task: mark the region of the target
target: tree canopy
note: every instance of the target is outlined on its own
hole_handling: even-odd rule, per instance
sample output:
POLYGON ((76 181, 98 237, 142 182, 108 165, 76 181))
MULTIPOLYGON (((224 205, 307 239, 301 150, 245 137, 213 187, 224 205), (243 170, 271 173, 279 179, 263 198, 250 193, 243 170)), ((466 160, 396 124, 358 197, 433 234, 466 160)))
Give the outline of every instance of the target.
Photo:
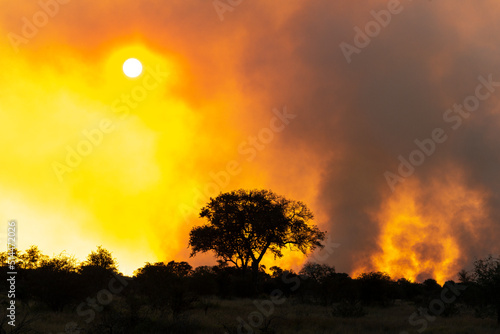
POLYGON ((255 275, 258 270, 260 263, 267 251, 277 257, 283 257, 282 251, 285 247, 305 253, 323 246, 320 241, 324 240, 326 232, 321 232, 316 225, 309 224, 315 216, 304 203, 287 199, 268 190, 240 190, 220 194, 215 198, 211 198, 208 204, 201 209, 200 217, 209 220, 206 225, 194 227, 190 232, 189 245, 192 250, 191 257, 200 252, 214 251, 216 257, 226 262, 230 262, 244 271, 250 264, 255 275))
POLYGON ((92 251, 87 257, 86 261, 82 263, 82 267, 91 267, 100 268, 114 272, 117 272, 117 263, 116 259, 112 257, 112 253, 101 246, 98 246, 96 251, 92 251))

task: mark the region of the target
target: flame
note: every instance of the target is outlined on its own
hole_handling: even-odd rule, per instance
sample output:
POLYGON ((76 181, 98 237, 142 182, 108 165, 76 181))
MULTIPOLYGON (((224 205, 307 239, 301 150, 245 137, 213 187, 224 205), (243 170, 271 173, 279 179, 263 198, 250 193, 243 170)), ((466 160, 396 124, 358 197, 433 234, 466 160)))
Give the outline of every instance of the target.
POLYGON ((409 180, 386 201, 378 212, 374 214, 374 219, 379 223, 380 229, 378 240, 379 251, 370 256, 370 264, 359 266, 354 273, 354 277, 363 272, 376 270, 388 273, 394 279, 403 278, 420 282, 431 277, 441 284, 456 277, 457 272, 462 268, 464 256, 457 231, 466 230, 473 234, 479 226, 478 222, 486 217, 484 207, 484 195, 481 191, 468 189, 458 176, 453 177, 449 176, 443 179, 425 185, 416 180, 409 180))

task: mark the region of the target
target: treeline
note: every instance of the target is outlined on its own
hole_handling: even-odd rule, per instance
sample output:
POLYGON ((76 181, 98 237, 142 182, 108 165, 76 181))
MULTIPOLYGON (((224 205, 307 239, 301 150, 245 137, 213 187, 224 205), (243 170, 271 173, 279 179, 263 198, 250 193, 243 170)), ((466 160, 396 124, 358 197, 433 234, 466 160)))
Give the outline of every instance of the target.
MULTIPOLYGON (((22 303, 57 312, 68 310, 77 314, 81 323, 100 324, 104 318, 118 326, 134 328, 147 322, 141 309, 147 308, 161 317, 179 318, 185 312, 195 307, 201 307, 208 313, 212 306, 208 297, 228 298, 253 298, 268 299, 275 294, 302 303, 316 304, 333 307, 334 315, 341 317, 355 317, 364 315, 366 306, 388 307, 404 301, 410 302, 434 315, 453 316, 460 314, 462 308, 473 308, 478 318, 495 316, 500 320, 500 261, 492 257, 476 261, 472 272, 462 271, 458 274, 458 282, 450 281, 442 286, 430 278, 420 284, 403 278, 395 280, 381 272, 365 273, 354 279, 345 273, 338 273, 333 266, 307 262, 298 273, 275 266, 268 269, 261 265, 256 287, 251 272, 246 272, 221 262, 214 266, 202 266, 194 268, 186 262, 148 263, 134 272, 134 277, 125 277, 118 272, 117 263, 110 252, 101 247, 89 254, 85 262, 79 263, 71 256, 64 253, 51 258, 41 253, 35 245, 27 250, 16 254, 17 262, 16 300, 22 303), (116 315, 116 308, 110 306, 116 302, 122 310, 116 315), (115 317, 106 316, 108 310, 114 310, 115 317)), ((3 276, 9 271, 6 252, 0 254, 3 276)), ((8 286, 2 285, 2 296, 7 294, 8 286)))

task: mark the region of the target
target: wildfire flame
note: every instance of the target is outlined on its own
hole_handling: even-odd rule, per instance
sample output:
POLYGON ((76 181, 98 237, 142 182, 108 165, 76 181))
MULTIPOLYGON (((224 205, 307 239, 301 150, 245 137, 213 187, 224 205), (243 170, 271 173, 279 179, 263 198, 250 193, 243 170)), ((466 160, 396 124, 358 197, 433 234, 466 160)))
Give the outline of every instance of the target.
POLYGON ((484 196, 481 192, 468 189, 461 181, 459 177, 449 178, 424 185, 416 180, 407 180, 406 184, 395 192, 383 205, 379 212, 375 213, 375 219, 379 222, 380 230, 378 241, 379 251, 370 256, 370 265, 361 266, 355 270, 354 275, 373 270, 387 272, 393 279, 404 278, 420 282, 431 277, 441 284, 455 278, 463 262, 459 231, 465 230, 472 234, 484 216, 484 196))

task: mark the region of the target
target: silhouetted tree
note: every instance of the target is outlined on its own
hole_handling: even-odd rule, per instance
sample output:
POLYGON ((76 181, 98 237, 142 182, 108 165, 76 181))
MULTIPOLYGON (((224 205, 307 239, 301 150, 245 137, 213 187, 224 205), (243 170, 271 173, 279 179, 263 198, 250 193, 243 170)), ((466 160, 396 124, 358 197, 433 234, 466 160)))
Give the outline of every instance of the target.
POLYGON ((151 263, 147 262, 144 267, 140 268, 135 271, 135 282, 137 283, 139 292, 146 297, 150 305, 161 311, 166 311, 169 305, 170 293, 170 284, 174 276, 172 273, 163 262, 151 263))
POLYGON ((87 295, 91 295, 104 288, 106 288, 110 281, 118 272, 116 260, 112 257, 112 253, 101 246, 98 246, 96 250, 91 252, 87 257, 86 261, 82 262, 78 268, 82 285, 82 289, 86 292, 87 295))
POLYGON ((81 290, 79 289, 76 270, 76 260, 73 256, 63 253, 51 258, 46 258, 41 261, 39 268, 30 271, 31 273, 28 277, 28 287, 30 295, 49 306, 53 311, 62 311, 65 306, 81 298, 81 290))
POLYGON ((221 194, 215 198, 211 198, 209 203, 201 210, 200 217, 208 219, 208 224, 202 226, 194 227, 190 232, 189 245, 192 249, 191 257, 200 252, 214 251, 216 257, 226 262, 230 262, 245 272, 246 268, 250 265, 252 269, 252 276, 255 284, 259 270, 259 264, 268 251, 276 257, 283 257, 282 250, 286 246, 305 253, 323 245, 319 242, 325 239, 325 232, 321 232, 316 225, 309 225, 314 216, 304 203, 287 199, 268 190, 241 190, 221 194))
POLYGON ((497 324, 500 324, 500 259, 492 257, 492 255, 490 255, 484 259, 479 259, 474 262, 473 276, 475 281, 484 292, 485 302, 495 307, 497 314, 497 324))
POLYGON ((301 288, 298 292, 299 298, 302 302, 315 303, 321 302, 324 306, 331 302, 331 297, 329 292, 330 286, 325 283, 328 277, 332 276, 335 272, 335 268, 324 264, 320 264, 311 262, 307 262, 299 272, 299 274, 303 281, 301 288))
POLYGON ((8 257, 9 257, 7 252, 5 251, 1 252, 0 253, 0 266, 7 266, 8 262, 8 257))
POLYGON ((277 266, 272 266, 270 269, 272 273, 271 276, 273 278, 279 278, 283 276, 284 270, 281 268, 277 266))
POLYGON ((331 266, 324 264, 320 264, 311 262, 307 262, 302 268, 299 273, 301 275, 311 278, 321 284, 328 276, 335 274, 335 268, 331 266))
POLYGON ((178 262, 175 261, 171 261, 166 264, 167 271, 179 278, 185 278, 191 275, 192 271, 192 266, 188 264, 188 263, 184 261, 178 262))
POLYGON ((391 293, 392 281, 390 277, 387 273, 383 272, 370 272, 368 273, 362 273, 356 280, 360 285, 360 292, 362 301, 368 304, 376 303, 382 306, 387 306, 391 299, 392 298, 391 293))
POLYGON ((397 298, 404 299, 414 300, 418 295, 422 294, 423 289, 421 285, 421 284, 413 282, 405 278, 401 278, 396 281, 396 286, 395 286, 397 298))
POLYGON ((43 254, 42 253, 38 248, 38 246, 32 245, 32 246, 19 256, 22 262, 22 267, 25 269, 35 269, 39 267, 42 263, 44 261, 48 260, 48 256, 43 254))
POLYGON ((0 252, 1 267, 8 266, 10 263, 9 259, 14 258, 16 268, 23 268, 23 263, 21 257, 23 256, 22 251, 21 251, 16 248, 14 248, 8 251, 0 252))
POLYGON ((102 247, 103 246, 98 246, 96 251, 92 251, 87 257, 86 261, 82 263, 81 267, 98 267, 116 273, 117 271, 117 260, 112 257, 112 253, 102 247))
POLYGON ((149 304, 162 311, 170 310, 175 317, 190 307, 191 303, 196 299, 188 290, 188 283, 187 279, 192 272, 192 267, 186 262, 178 262, 172 261, 167 264, 159 262, 153 264, 149 263, 135 272, 136 280, 139 292, 145 296, 148 300, 149 304))
POLYGON ((324 301, 328 304, 332 302, 338 302, 344 300, 353 300, 356 295, 352 281, 353 281, 351 277, 346 273, 332 273, 325 278, 322 284, 322 297, 324 301))
POLYGON ((468 284, 472 282, 473 282, 474 277, 473 276, 471 273, 464 269, 460 270, 457 275, 460 283, 468 284))
POLYGON ((213 267, 209 266, 200 266, 195 268, 191 275, 190 286, 190 290, 193 291, 199 295, 216 295, 218 291, 217 290, 217 274, 213 267))
POLYGON ((66 254, 67 253, 63 252, 58 255, 51 258, 44 258, 41 262, 40 268, 44 270, 49 270, 55 272, 75 272, 77 268, 77 261, 74 256, 66 254))
POLYGON ((424 281, 423 284, 427 290, 432 292, 441 290, 441 286, 439 285, 435 279, 429 278, 424 281))

